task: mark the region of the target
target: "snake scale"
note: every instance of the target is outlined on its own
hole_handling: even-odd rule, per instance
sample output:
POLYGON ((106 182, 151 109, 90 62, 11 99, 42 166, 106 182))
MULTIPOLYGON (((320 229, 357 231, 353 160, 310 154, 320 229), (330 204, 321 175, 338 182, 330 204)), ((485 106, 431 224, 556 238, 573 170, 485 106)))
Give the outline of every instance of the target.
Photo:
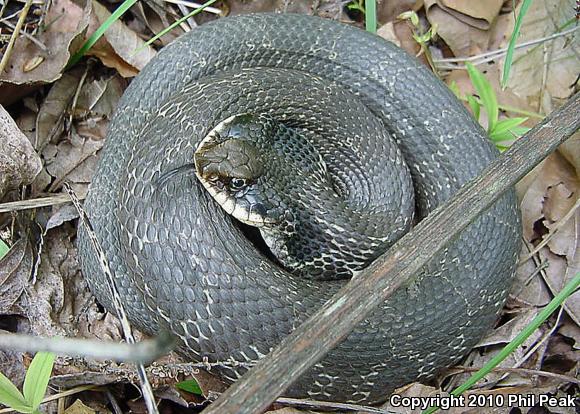
MULTIPOLYGON (((225 18, 200 26, 163 49, 128 87, 117 109, 85 206, 112 268, 131 322, 150 335, 166 329, 180 340, 180 351, 189 358, 218 363, 221 377, 234 382, 250 363, 264 356, 343 285, 346 280, 318 280, 287 271, 251 242, 241 227, 211 196, 193 172, 176 174, 163 181, 169 172, 191 163, 200 141, 223 120, 242 113, 263 114, 327 144, 334 139, 344 151, 372 164, 366 180, 356 178, 361 173, 349 157, 329 149, 322 152, 332 174, 352 204, 366 204, 368 182, 384 183, 376 171, 382 159, 400 163, 400 156, 413 182, 412 188, 390 189, 405 178, 386 179, 388 194, 381 201, 410 206, 416 217, 399 217, 399 212, 387 211, 397 236, 451 196, 460 186, 480 172, 498 154, 485 133, 448 89, 422 65, 394 45, 364 31, 335 22, 302 15, 258 14, 225 18), (381 139, 390 139, 398 148, 386 154, 381 139)), ((355 328, 349 336, 286 391, 286 395, 326 400, 372 403, 384 400, 394 388, 411 381, 425 379, 462 358, 493 325, 510 288, 519 248, 520 222, 514 191, 502 197, 428 265, 406 288, 399 291, 355 328)), ((79 244, 83 272, 93 292, 104 306, 112 310, 109 289, 84 231, 80 229, 79 244)), ((335 227, 334 236, 339 237, 341 226, 335 227)), ((354 228, 358 216, 351 215, 354 228)))

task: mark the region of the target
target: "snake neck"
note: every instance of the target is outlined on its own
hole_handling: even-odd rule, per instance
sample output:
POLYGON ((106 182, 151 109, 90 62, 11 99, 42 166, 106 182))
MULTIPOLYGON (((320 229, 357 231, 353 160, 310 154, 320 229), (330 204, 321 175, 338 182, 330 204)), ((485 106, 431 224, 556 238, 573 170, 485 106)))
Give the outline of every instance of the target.
POLYGON ((211 130, 198 146, 195 156, 196 174, 206 189, 227 213, 248 225, 257 227, 268 248, 284 267, 307 278, 324 279, 337 279, 350 278, 381 254, 399 237, 407 231, 412 219, 413 209, 409 204, 388 202, 389 190, 376 187, 382 185, 381 175, 405 173, 403 164, 392 165, 387 162, 371 174, 365 174, 355 151, 347 146, 336 150, 337 144, 306 128, 291 128, 267 115, 239 114, 226 119, 211 130), (345 165, 346 158, 349 166, 348 170, 340 169, 339 165, 345 165))

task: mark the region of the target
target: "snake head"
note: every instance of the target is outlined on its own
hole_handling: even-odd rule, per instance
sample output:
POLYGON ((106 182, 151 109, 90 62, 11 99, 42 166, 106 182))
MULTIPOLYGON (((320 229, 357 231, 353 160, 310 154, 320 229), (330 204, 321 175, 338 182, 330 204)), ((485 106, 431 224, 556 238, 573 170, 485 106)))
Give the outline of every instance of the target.
POLYGON ((275 207, 262 195, 260 181, 264 173, 264 161, 261 150, 256 143, 260 141, 258 135, 268 134, 271 127, 267 119, 249 114, 239 114, 226 119, 213 128, 199 144, 194 154, 194 162, 196 175, 209 194, 218 202, 227 213, 246 224, 259 227, 265 225, 274 224, 279 221, 275 216, 275 207))

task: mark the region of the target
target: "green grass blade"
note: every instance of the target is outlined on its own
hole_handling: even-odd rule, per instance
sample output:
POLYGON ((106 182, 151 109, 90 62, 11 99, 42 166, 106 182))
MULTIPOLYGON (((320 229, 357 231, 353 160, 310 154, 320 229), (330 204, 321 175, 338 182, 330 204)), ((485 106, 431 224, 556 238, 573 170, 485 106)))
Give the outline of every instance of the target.
POLYGON ((90 37, 82 46, 71 58, 68 63, 66 69, 70 68, 78 62, 84 55, 102 36, 109 27, 116 21, 133 5, 138 1, 136 0, 125 0, 111 15, 90 37))
POLYGON ((504 119, 498 122, 490 133, 489 136, 492 141, 502 141, 514 138, 515 133, 514 129, 519 126, 529 118, 515 117, 517 118, 512 118, 504 119))
POLYGON ((0 259, 6 255, 10 248, 9 247, 4 241, 0 239, 0 259))
MULTIPOLYGON (((526 327, 508 344, 494 357, 460 386, 451 392, 452 395, 458 396, 469 389, 489 373, 510 354, 520 346, 555 310, 557 310, 570 295, 573 294, 580 285, 580 271, 574 277, 526 327)), ((437 411, 440 407, 431 407, 421 414, 431 414, 437 411)))
POLYGON ((137 53, 164 35, 183 22, 199 13, 209 6, 216 2, 218 0, 209 0, 198 8, 183 17, 179 19, 147 41, 144 45, 136 49, 133 53, 133 55, 137 53))
POLYGON ((488 118, 488 133, 493 130, 498 119, 499 113, 498 105, 495 93, 490 84, 483 74, 477 70, 475 66, 468 62, 466 66, 470 79, 479 96, 488 118))
POLYGON ((377 31, 377 17, 376 4, 376 0, 365 0, 365 24, 367 32, 376 33, 377 31))
POLYGON ((520 11, 516 19, 513 32, 509 42, 502 73, 501 86, 503 90, 506 87, 509 77, 513 60, 513 55, 515 50, 516 42, 520 32, 523 19, 527 12, 533 0, 524 0, 520 9, 520 11))
POLYGON ((26 401, 22 394, 14 384, 4 375, 0 371, 0 403, 17 411, 22 412, 32 412, 32 408, 26 401))
POLYGON ((480 115, 480 105, 478 101, 471 95, 466 95, 466 98, 469 105, 476 120, 479 121, 480 115))
POLYGON ((38 352, 34 357, 27 371, 23 387, 23 392, 25 400, 36 410, 44 397, 51 374, 55 357, 55 354, 46 352, 38 352))

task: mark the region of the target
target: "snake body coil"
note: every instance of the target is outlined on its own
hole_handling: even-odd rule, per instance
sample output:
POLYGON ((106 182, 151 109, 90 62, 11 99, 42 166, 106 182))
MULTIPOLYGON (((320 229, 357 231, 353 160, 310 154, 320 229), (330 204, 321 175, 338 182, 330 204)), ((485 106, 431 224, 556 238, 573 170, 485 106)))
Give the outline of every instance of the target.
MULTIPOLYGON (((233 219, 213 200, 194 174, 178 174, 160 184, 160 179, 168 172, 190 163, 201 140, 224 119, 243 113, 267 114, 279 122, 330 140, 331 131, 343 131, 342 147, 356 148, 372 168, 364 173, 372 179, 379 157, 398 159, 395 152, 400 151, 413 180, 413 188, 394 189, 384 200, 402 204, 414 201, 416 218, 421 219, 482 170, 497 154, 481 129, 449 90, 426 69, 392 44, 360 30, 309 16, 264 14, 225 18, 199 27, 162 50, 130 85, 123 97, 109 131, 107 144, 85 205, 99 239, 105 249, 132 322, 149 334, 166 328, 181 339, 181 351, 192 358, 221 362, 220 373, 233 381, 246 369, 231 362, 251 362, 265 355, 343 285, 343 280, 313 280, 292 274, 271 261, 250 242, 233 219), (376 134, 378 129, 393 137, 399 149, 389 155, 378 152, 383 146, 376 134)), ((428 377, 464 356, 491 326, 503 304, 512 280, 519 246, 520 225, 514 192, 508 193, 471 225, 406 288, 401 290, 363 321, 342 343, 302 377, 286 395, 366 403, 384 400, 396 386, 428 377)), ((110 293, 84 231, 79 232, 79 244, 84 274, 97 298, 111 310, 110 293)), ((363 200, 366 186, 345 156, 346 168, 333 172, 345 192, 356 187, 352 197, 363 200)), ((411 219, 388 213, 395 231, 409 226, 411 219)), ((323 152, 331 167, 338 158, 330 148, 323 152)), ((396 176, 391 181, 407 181, 396 176)))

